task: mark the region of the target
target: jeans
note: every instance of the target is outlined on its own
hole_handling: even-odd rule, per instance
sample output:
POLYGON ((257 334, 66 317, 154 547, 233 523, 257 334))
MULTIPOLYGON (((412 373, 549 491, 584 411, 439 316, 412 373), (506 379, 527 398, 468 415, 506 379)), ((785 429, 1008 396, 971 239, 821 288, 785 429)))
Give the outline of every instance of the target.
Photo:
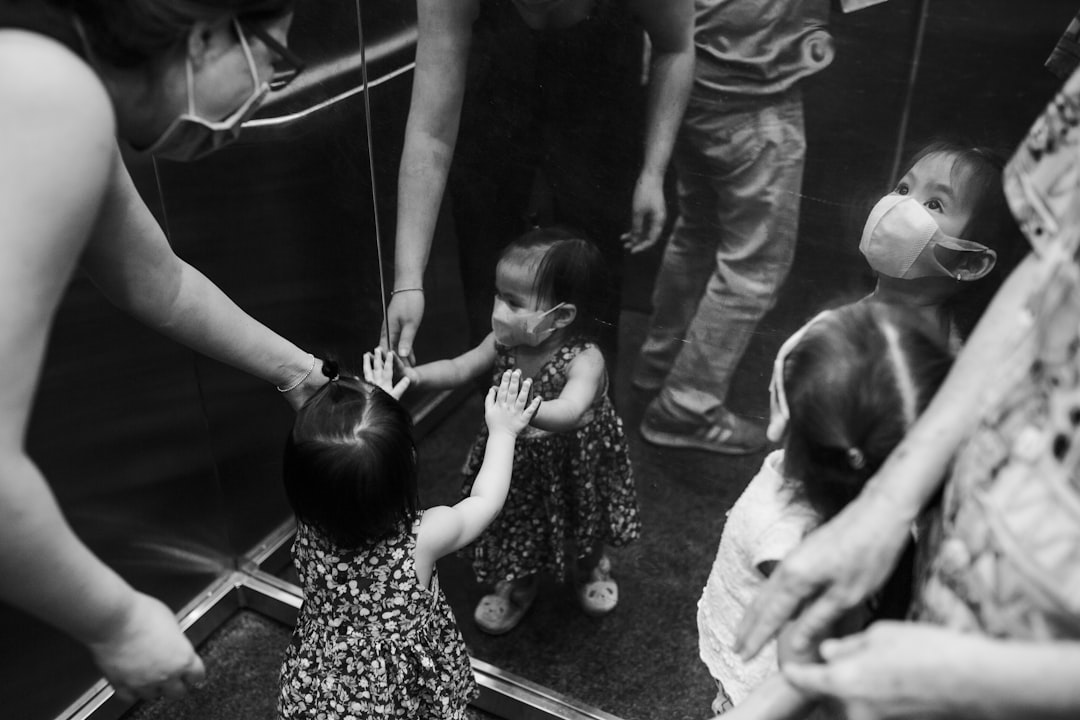
POLYGON ((725 401, 733 374, 762 316, 772 307, 794 257, 805 150, 805 138, 801 94, 797 88, 778 96, 738 100, 736 105, 712 105, 690 100, 672 158, 678 176, 679 216, 664 254, 653 294, 653 309, 649 330, 634 373, 634 385, 650 389, 660 388, 659 407, 677 420, 705 425, 725 401))

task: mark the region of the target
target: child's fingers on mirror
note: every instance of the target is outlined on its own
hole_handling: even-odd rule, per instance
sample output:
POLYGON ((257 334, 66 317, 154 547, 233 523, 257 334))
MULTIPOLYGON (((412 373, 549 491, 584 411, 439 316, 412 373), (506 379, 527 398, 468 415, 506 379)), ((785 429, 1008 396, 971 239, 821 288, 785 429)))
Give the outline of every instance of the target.
POLYGON ((520 390, 521 375, 520 370, 514 370, 509 379, 508 392, 508 396, 511 398, 516 398, 520 390))
POLYGON ((516 397, 516 404, 519 411, 524 408, 528 401, 530 395, 532 382, 531 378, 527 378, 522 383, 519 392, 516 397))
POLYGON ((508 390, 511 372, 508 370, 503 373, 497 388, 497 395, 496 399, 501 402, 504 401, 508 390))
POLYGON ((362 362, 362 366, 364 377, 364 379, 370 382, 373 376, 373 362, 371 353, 364 353, 362 362))

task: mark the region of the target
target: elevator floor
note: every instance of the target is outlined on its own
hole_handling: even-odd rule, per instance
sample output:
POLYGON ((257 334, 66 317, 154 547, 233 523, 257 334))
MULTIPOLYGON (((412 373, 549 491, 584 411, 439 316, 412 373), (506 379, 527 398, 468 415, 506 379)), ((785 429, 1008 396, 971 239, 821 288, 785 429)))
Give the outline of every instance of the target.
MULTIPOLYGON (((290 638, 291 628, 256 612, 242 610, 213 633, 199 649, 207 669, 207 679, 203 687, 180 700, 158 701, 138 704, 124 716, 124 720, 276 720, 277 679, 282 654, 290 638)), ((499 720, 496 716, 469 708, 469 720, 499 720)))

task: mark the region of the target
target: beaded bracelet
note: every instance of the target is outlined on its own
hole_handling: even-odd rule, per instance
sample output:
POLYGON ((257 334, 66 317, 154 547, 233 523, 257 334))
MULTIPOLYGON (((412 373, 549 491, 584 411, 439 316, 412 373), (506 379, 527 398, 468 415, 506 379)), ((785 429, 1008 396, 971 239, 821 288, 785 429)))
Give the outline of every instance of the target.
POLYGON ((408 287, 410 288, 394 289, 390 294, 392 298, 395 294, 413 291, 418 291, 422 293, 424 292, 423 287, 408 287))
POLYGON ((311 374, 314 368, 316 359, 314 355, 309 353, 310 361, 310 367, 294 382, 287 386, 276 386, 277 391, 281 393, 286 393, 300 386, 311 374))

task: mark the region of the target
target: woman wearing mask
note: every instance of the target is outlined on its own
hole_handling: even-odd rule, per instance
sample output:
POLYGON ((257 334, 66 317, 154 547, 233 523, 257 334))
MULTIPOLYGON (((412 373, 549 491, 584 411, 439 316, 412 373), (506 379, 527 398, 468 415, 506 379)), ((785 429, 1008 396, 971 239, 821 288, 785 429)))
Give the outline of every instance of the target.
POLYGON ((204 667, 166 605, 136 591, 88 550, 67 526, 45 479, 24 450, 25 432, 53 316, 71 275, 79 264, 113 303, 179 342, 274 384, 296 408, 322 383, 315 358, 247 316, 204 276, 174 255, 162 231, 137 194, 118 152, 117 141, 173 159, 194 159, 230 141, 265 97, 291 19, 291 1, 281 0, 0 0, 0 265, 0 364, 8 373, 0 397, 0 597, 62 630, 86 645, 100 669, 122 696, 176 696, 203 677, 204 667))

